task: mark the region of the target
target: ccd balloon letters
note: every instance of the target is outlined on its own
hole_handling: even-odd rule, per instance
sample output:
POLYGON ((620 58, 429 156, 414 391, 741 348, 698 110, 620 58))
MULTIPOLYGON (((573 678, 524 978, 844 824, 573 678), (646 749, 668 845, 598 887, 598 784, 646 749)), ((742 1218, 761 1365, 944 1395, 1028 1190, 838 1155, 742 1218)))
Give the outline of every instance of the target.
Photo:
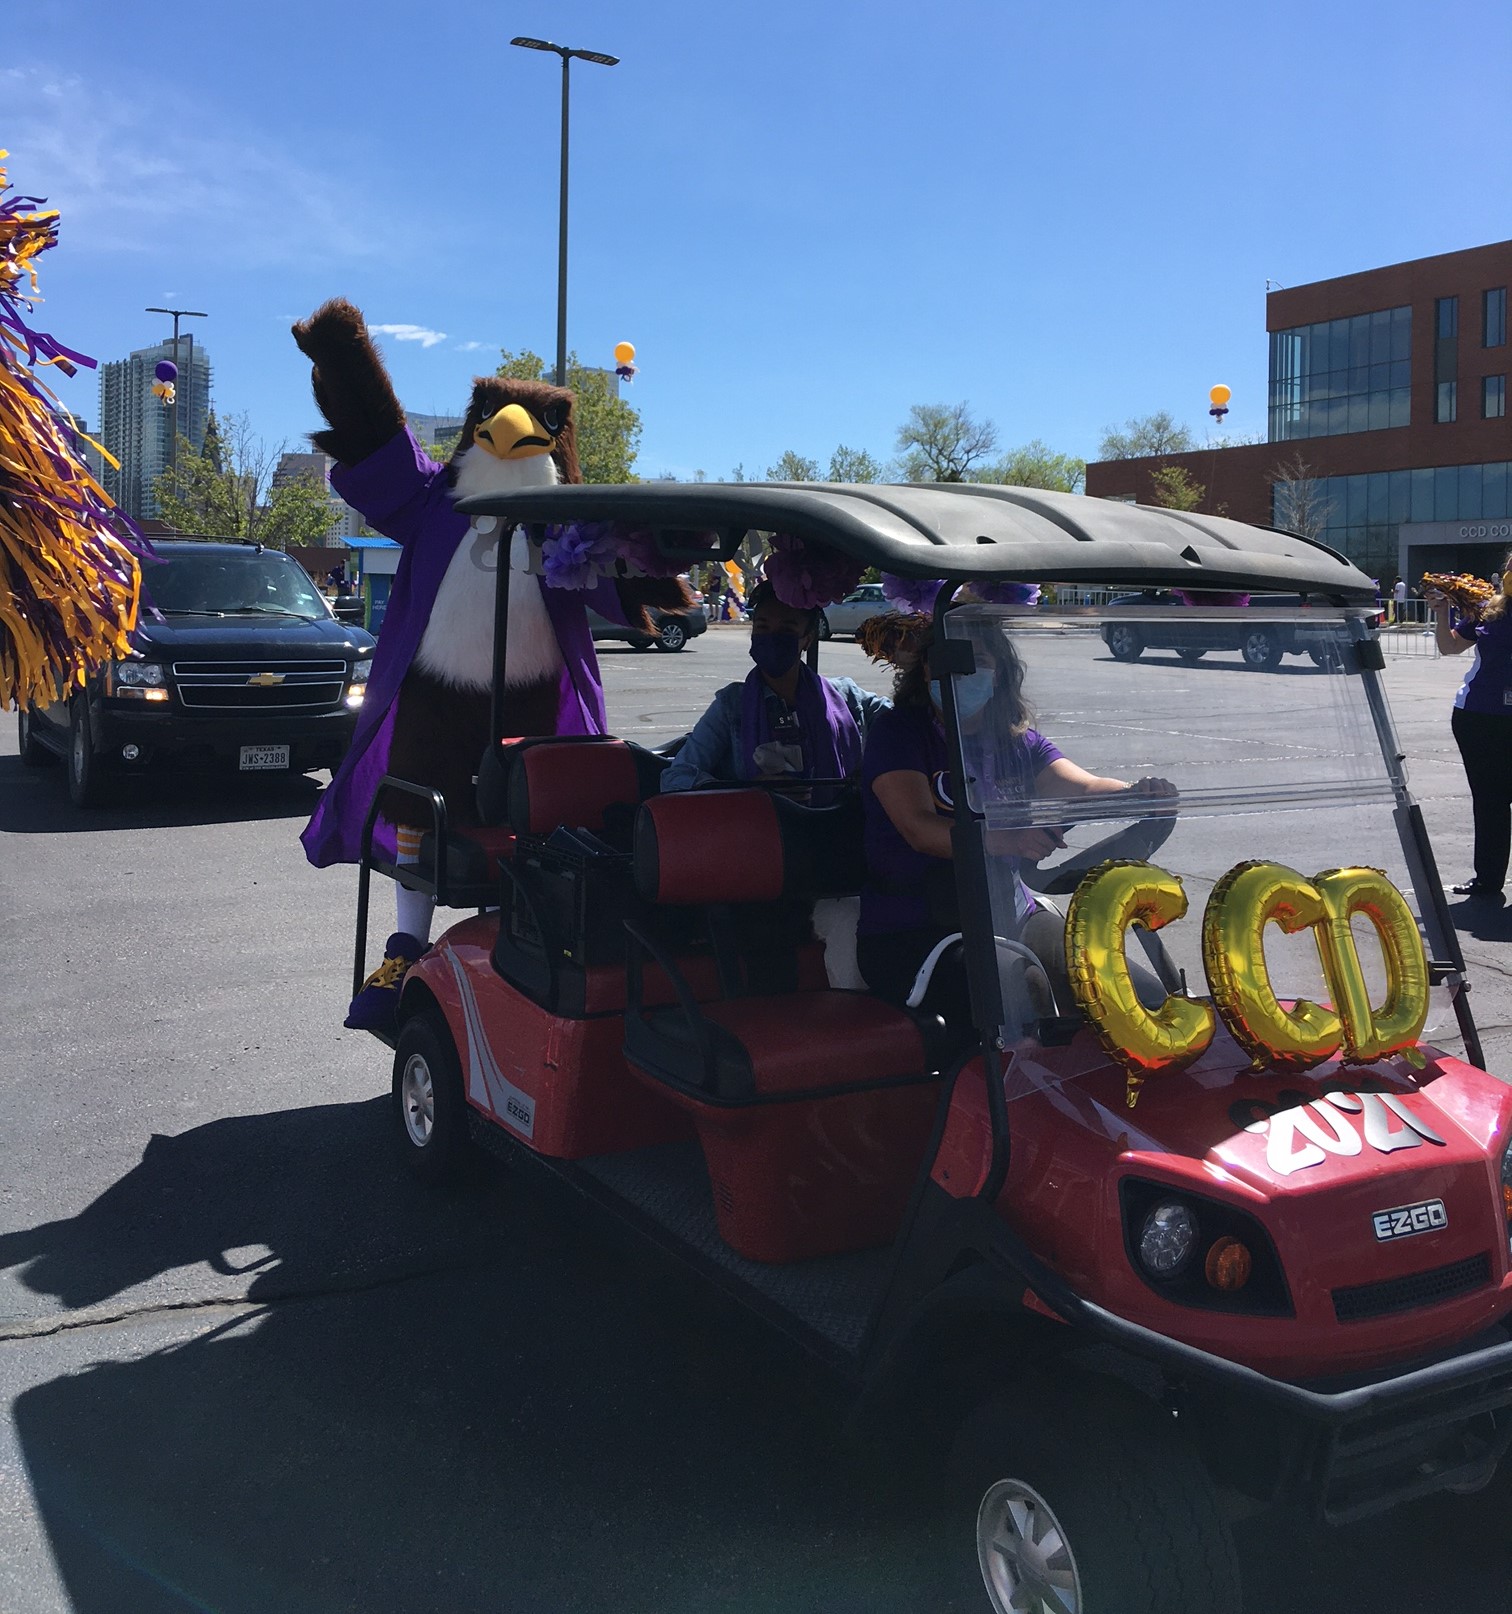
POLYGON ((1155 1010, 1143 1006, 1134 990, 1124 951, 1126 930, 1134 923, 1153 930, 1184 916, 1188 904, 1179 878, 1148 864, 1111 862, 1091 871, 1072 898, 1065 926, 1072 992, 1108 1048, 1130 1075, 1128 1101, 1132 1107, 1145 1074, 1182 1066, 1199 1056, 1212 1042, 1216 1014, 1257 1065, 1299 1071, 1338 1055, 1348 1064, 1364 1064, 1415 1046, 1428 1016, 1429 974, 1421 936, 1405 899, 1379 870, 1357 867, 1328 870, 1310 879, 1278 863, 1258 861, 1239 864, 1216 883, 1202 918, 1202 955, 1213 1006, 1171 995, 1155 1010), (1269 976, 1264 947, 1265 930, 1272 923, 1288 934, 1310 931, 1335 1003, 1330 1008, 1301 999, 1284 1007, 1269 976), (1379 1006, 1370 1000, 1353 927, 1357 915, 1366 919, 1380 942, 1386 993, 1379 1006))

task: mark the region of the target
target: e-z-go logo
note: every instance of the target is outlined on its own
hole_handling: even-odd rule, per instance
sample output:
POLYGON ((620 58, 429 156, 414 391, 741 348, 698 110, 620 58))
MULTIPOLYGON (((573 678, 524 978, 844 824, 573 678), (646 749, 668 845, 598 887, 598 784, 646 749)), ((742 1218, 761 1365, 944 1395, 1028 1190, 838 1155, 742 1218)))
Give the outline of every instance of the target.
POLYGON ((1230 1119, 1245 1132, 1265 1137, 1267 1166, 1282 1177, 1320 1164, 1329 1156, 1357 1156, 1366 1145, 1382 1154, 1421 1146, 1425 1142, 1444 1147, 1445 1140, 1397 1094, 1335 1090, 1320 1098, 1294 1089, 1281 1092, 1275 1105, 1257 1100, 1240 1100, 1230 1107, 1230 1119))

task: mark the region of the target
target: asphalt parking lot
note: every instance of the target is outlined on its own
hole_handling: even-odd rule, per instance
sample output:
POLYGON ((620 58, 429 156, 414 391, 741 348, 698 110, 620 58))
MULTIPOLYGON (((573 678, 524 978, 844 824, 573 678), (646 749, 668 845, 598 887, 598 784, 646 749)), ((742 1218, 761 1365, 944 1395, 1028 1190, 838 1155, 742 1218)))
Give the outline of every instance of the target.
MULTIPOLYGON (((6 941, 0 1070, 7 1166, 0 1187, 0 1603, 3 1614, 265 1614, 643 1611, 647 1614, 940 1610, 925 1501, 904 1477, 845 1442, 835 1398, 817 1372, 664 1264, 533 1183, 497 1171, 440 1200, 403 1178, 385 1148, 386 1049, 343 1030, 355 882, 351 870, 311 871, 297 843, 319 780, 146 789, 100 815, 72 811, 58 770, 22 770, 11 718, 0 733, 0 916, 6 941)), ((1409 1608, 1507 1614, 1512 1583, 1511 1476, 1475 1497, 1440 1496, 1387 1519, 1329 1533, 1284 1514, 1247 1520, 1239 1527, 1250 1614, 1409 1608)), ((1447 716, 1462 666, 1402 656, 1386 674, 1405 751, 1447 881, 1469 872, 1470 812, 1447 716)), ((680 655, 601 648, 613 726, 649 744, 682 733, 720 685, 748 669, 743 628, 717 627, 680 655)), ((1302 661, 1262 674, 1225 657, 1194 667, 1154 654, 1133 667, 1152 713, 1232 701, 1263 728, 1325 678, 1302 661)), ((1490 1069, 1512 1075, 1512 919, 1457 903, 1490 1069)), ((832 642, 823 664, 877 688, 878 674, 852 645, 832 642)))

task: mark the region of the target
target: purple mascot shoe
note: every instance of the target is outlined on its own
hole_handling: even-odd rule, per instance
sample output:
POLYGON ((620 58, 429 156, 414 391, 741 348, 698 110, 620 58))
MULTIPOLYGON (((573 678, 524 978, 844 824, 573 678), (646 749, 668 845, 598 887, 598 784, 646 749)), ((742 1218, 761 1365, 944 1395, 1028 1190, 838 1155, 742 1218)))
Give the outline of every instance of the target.
POLYGON ((392 1035, 397 1025, 397 1010, 403 977, 411 965, 427 951, 427 944, 409 933, 394 933, 388 938, 382 963, 367 978, 351 1003, 344 1024, 345 1028, 392 1035))

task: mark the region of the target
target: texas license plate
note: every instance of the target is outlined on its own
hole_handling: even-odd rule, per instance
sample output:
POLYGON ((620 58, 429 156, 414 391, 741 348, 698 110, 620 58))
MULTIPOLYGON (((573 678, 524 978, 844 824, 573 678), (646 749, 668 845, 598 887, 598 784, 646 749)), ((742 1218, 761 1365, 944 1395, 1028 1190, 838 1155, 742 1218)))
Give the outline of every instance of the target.
POLYGON ((240 750, 240 771, 284 770, 290 766, 290 746, 286 744, 265 746, 251 745, 242 746, 240 750))

